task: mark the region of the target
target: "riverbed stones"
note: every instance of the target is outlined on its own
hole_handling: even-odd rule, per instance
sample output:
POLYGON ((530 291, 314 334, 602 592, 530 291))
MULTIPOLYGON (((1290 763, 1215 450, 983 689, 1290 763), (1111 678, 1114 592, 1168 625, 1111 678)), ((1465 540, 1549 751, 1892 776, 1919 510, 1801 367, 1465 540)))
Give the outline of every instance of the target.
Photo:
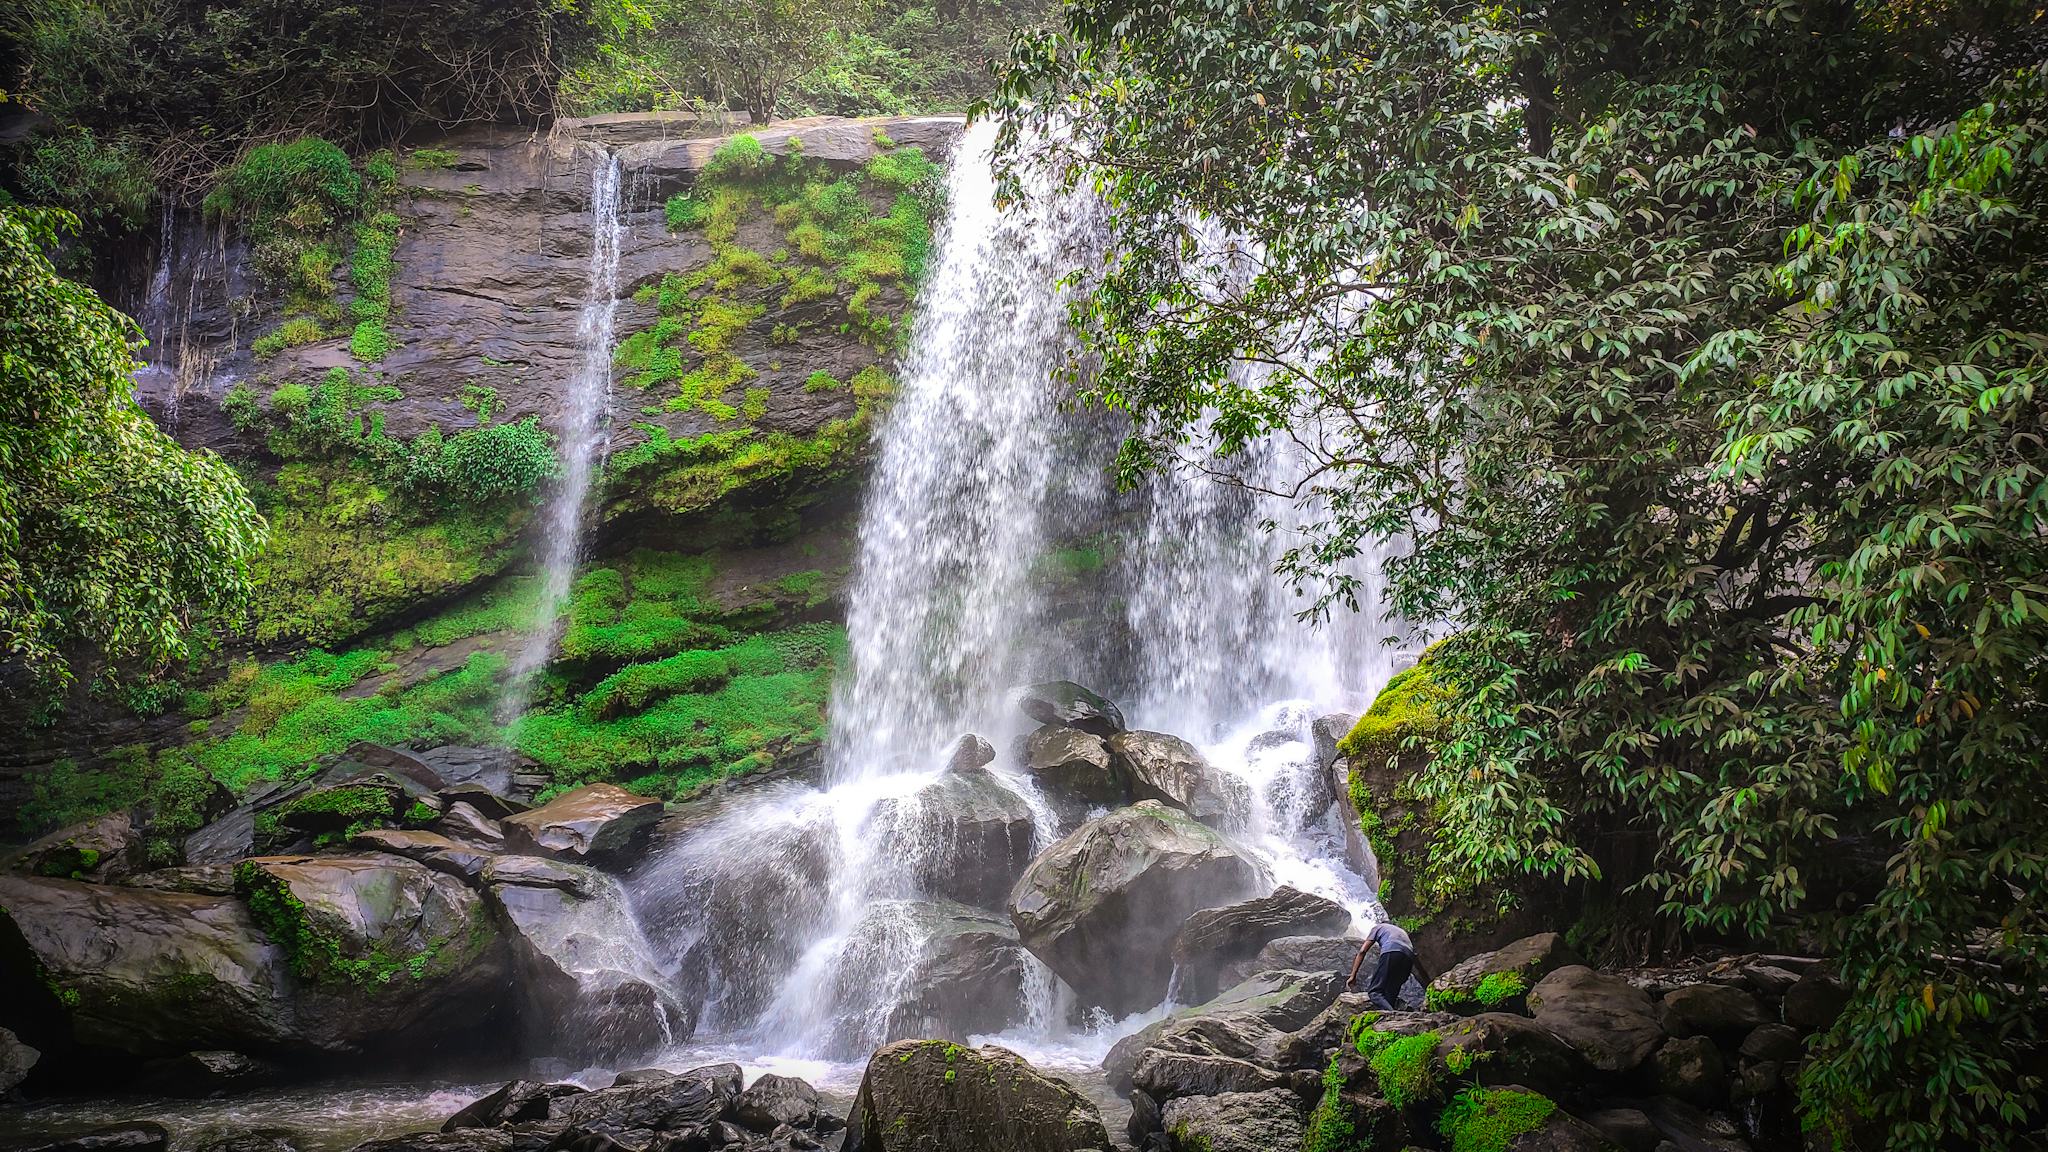
POLYGON ((1288 1089, 1275 1088, 1263 1091, 1185 1097, 1165 1102, 1160 1120, 1171 1152, 1264 1152, 1301 1147, 1305 1135, 1300 1098, 1288 1089))
POLYGON ((1084 1149, 1107 1150, 1112 1146, 1097 1107, 1066 1082, 1039 1072, 1013 1052, 990 1045, 975 1050, 940 1040, 905 1040, 880 1048, 870 1059, 850 1115, 842 1152, 1079 1152, 1084 1149))
POLYGON ((137 1120, 75 1132, 16 1142, 9 1145, 9 1152, 165 1152, 169 1144, 169 1132, 164 1126, 153 1121, 137 1120))
POLYGON ((1240 780, 1217 770, 1187 741, 1165 733, 1130 731, 1111 736, 1107 742, 1114 762, 1134 801, 1155 800, 1179 808, 1210 827, 1229 827, 1241 822, 1250 812, 1250 791, 1240 780))
POLYGON ((1089 1002, 1121 1015, 1156 1004, 1165 993, 1172 968, 1171 941, 1188 916, 1203 908, 1226 904, 1249 894, 1260 880, 1259 870, 1219 834, 1177 810, 1156 801, 1146 801, 1083 824, 1039 856, 1012 889, 1007 906, 1023 944, 1089 1002))
POLYGON ((284 952, 261 933, 245 906, 234 898, 88 884, 75 881, 0 875, 0 909, 26 947, 0 955, 0 986, 8 999, 24 1005, 55 992, 75 1042, 148 1056, 174 1054, 196 1049, 272 1050, 298 1043, 322 1044, 322 1037, 300 1035, 293 1024, 284 952))
POLYGON ((659 820, 663 812, 663 802, 638 795, 614 784, 598 783, 574 789, 537 808, 507 816, 501 822, 509 845, 518 850, 579 858, 623 851, 659 820))
POLYGON ((229 1095, 268 1086, 279 1078, 280 1070, 268 1062, 237 1052, 222 1050, 207 1050, 154 1059, 144 1063, 133 1086, 134 1090, 144 1094, 194 1099, 229 1095))
POLYGON ((1596 1071, 1621 1074, 1640 1066, 1665 1037, 1649 995, 1619 977, 1601 973, 1583 965, 1568 965, 1550 973, 1528 991, 1527 1002, 1535 1021, 1575 1048, 1596 1071))
POLYGON ((815 1088, 803 1080, 770 1073, 760 1077, 739 1095, 731 1110, 733 1120, 756 1133, 770 1133, 780 1126, 803 1127, 811 1125, 819 1113, 820 1097, 815 1088))
POLYGON ((587 1132, 616 1133, 632 1130, 669 1132, 716 1122, 739 1097, 743 1075, 737 1065, 723 1064, 694 1069, 673 1077, 557 1097, 549 1102, 549 1119, 563 1121, 587 1132))
POLYGON ((1081 685, 1068 681, 1049 681, 1028 686, 1018 691, 1017 704, 1027 716, 1041 724, 1074 729, 1102 737, 1109 737, 1125 730, 1124 716, 1115 704, 1081 685))
POLYGON ((552 1100, 586 1091, 577 1085, 515 1080, 503 1085, 454 1113, 442 1125, 442 1131, 451 1132, 465 1128, 488 1128, 520 1122, 548 1119, 552 1100))
POLYGON ((1222 971, 1229 965, 1254 957, 1267 944, 1282 937, 1309 935, 1335 936, 1351 926, 1351 912, 1329 899, 1283 885, 1267 895, 1219 908, 1202 909, 1190 915, 1173 939, 1170 954, 1180 976, 1179 995, 1185 1001, 1205 1001, 1217 992, 1222 971))

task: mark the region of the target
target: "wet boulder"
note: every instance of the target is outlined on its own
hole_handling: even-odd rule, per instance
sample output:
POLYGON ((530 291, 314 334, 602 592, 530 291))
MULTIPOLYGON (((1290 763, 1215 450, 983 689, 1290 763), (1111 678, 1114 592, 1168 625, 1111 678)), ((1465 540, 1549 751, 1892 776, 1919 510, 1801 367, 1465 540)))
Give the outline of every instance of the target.
POLYGON ((1263 1091, 1184 1097, 1164 1103, 1161 1120, 1170 1152, 1270 1152, 1301 1147, 1305 1136, 1301 1099, 1290 1090, 1277 1088, 1263 1091))
POLYGON ((1279 970, 1343 973, 1348 971, 1363 940, 1348 936, 1286 936, 1266 942, 1251 959, 1230 962, 1223 967, 1218 976, 1218 987, 1232 987, 1259 972, 1279 970))
POLYGON ((143 1094, 183 1098, 207 1098, 250 1091, 270 1085, 279 1078, 279 1069, 267 1062, 234 1051, 212 1050, 193 1052, 146 1061, 140 1069, 132 1089, 143 1094))
POLYGON ((1118 733, 1107 740, 1112 757, 1134 800, 1157 800, 1186 812, 1211 828, 1237 824, 1247 817, 1251 806, 1249 789, 1239 780, 1216 769, 1189 742, 1168 734, 1138 731, 1118 733))
POLYGON ((694 1069, 676 1076, 557 1097, 549 1101, 549 1120, 565 1121, 581 1131, 612 1134, 630 1131, 671 1132, 714 1123, 735 1104, 741 1094, 742 1072, 737 1065, 723 1064, 694 1069))
POLYGON ((233 866, 228 864, 198 864, 153 870, 126 876, 119 882, 128 887, 206 895, 227 896, 235 893, 233 866))
POLYGON ((1011 886, 1030 862, 1033 837, 1033 816, 1027 803, 982 766, 955 764, 931 783, 904 800, 879 804, 872 834, 888 838, 900 858, 906 859, 917 888, 932 895, 987 908, 1001 909, 1011 886))
POLYGON ((582 1093, 585 1089, 572 1084, 553 1084, 519 1080, 509 1082, 454 1113, 444 1123, 441 1130, 448 1133, 465 1128, 491 1128, 520 1122, 544 1120, 548 1118, 552 1100, 582 1093))
POLYGON ((1331 1051, 1349 1043, 1352 1020, 1360 1014, 1376 1010, 1365 993, 1347 992, 1338 996, 1308 1021, 1285 1035, 1275 1037, 1271 1042, 1272 1065, 1283 1070, 1312 1070, 1320 1072, 1327 1064, 1331 1051))
POLYGON ((1040 728, 1025 739, 1022 758, 1027 771, 1034 777, 1059 814, 1064 828, 1081 823, 1090 808, 1119 806, 1129 801, 1126 783, 1113 764, 1108 744, 1103 737, 1073 728, 1051 726, 1040 728))
POLYGON ((1114 703, 1082 686, 1068 681, 1050 681, 1027 686, 1017 692, 1017 703, 1024 713, 1039 724, 1070 728, 1108 738, 1126 729, 1123 714, 1114 703))
POLYGON ((1171 956, 1180 978, 1178 993, 1182 1000, 1203 1001, 1216 995, 1224 968, 1257 955, 1268 943, 1287 936, 1340 934, 1351 926, 1351 912, 1327 898, 1283 886, 1267 895, 1223 907, 1198 910, 1189 917, 1172 940, 1171 956))
POLYGON ((1111 1088, 1123 1093, 1130 1090, 1137 1065, 1148 1049, 1232 1058, 1287 1071, 1275 1063, 1285 1037, 1313 1021, 1337 999, 1339 982, 1331 973, 1263 972, 1201 1005, 1180 1010, 1121 1039, 1107 1053, 1102 1065, 1111 1088))
POLYGON ((503 1007, 511 970, 482 899, 461 880, 400 857, 380 854, 364 856, 260 857, 243 861, 236 869, 237 884, 261 930, 279 945, 298 983, 293 1000, 299 1026, 324 1048, 352 1052, 388 1045, 405 1035, 462 1033, 485 1027, 503 1007))
POLYGON ((1569 965, 1551 972, 1527 992, 1527 1003, 1536 1022, 1576 1049, 1593 1069, 1606 1073, 1625 1073, 1641 1065, 1664 1038, 1664 1032, 1657 1020, 1656 1007, 1647 994, 1621 978, 1597 972, 1583 965, 1569 965))
POLYGON ((169 1145, 169 1131, 162 1125, 152 1121, 140 1120, 11 1142, 8 1152, 165 1152, 169 1145))
POLYGON ((1675 1036, 1705 1035, 1732 1044, 1770 1019, 1758 998, 1745 989, 1722 984, 1702 983, 1683 986, 1667 992, 1660 1004, 1664 1026, 1675 1036))
POLYGON ((41 1054, 39 1050, 23 1042, 10 1030, 0 1027, 0 1098, 4 1096, 24 1081, 40 1060, 41 1054))
POLYGON ((1705 1036, 1670 1038, 1652 1054, 1650 1066, 1658 1092, 1703 1108, 1714 1108, 1726 1103, 1729 1087, 1725 1065, 1713 1041, 1705 1036))
POLYGON ((739 1095, 731 1110, 733 1120, 754 1132, 769 1133, 781 1126, 808 1127, 814 1123, 820 1111, 820 1095, 809 1083, 797 1078, 765 1073, 739 1095))
POLYGON ((1517 1011, 1523 1006, 1526 993, 1536 983, 1560 967, 1583 963, 1558 933, 1546 932, 1519 939, 1494 950, 1468 957, 1433 980, 1428 987, 1426 1003, 1433 1010, 1474 1013, 1496 1010, 1517 1011))
POLYGON ((518 973, 519 1011, 529 1027, 551 1042, 579 1055, 613 1057, 643 1053, 687 1037, 694 1028, 694 1015, 667 991, 669 981, 639 927, 616 880, 592 868, 533 857, 497 857, 482 873, 487 901, 507 931, 513 969, 518 973))
POLYGON ((1155 801, 1146 801, 1085 823, 1039 856, 1012 889, 1007 906, 1023 944, 1089 1002, 1121 1015, 1156 1004, 1164 994, 1172 971, 1171 941, 1191 913, 1244 897, 1260 882, 1260 870, 1217 833, 1179 811, 1155 801))
POLYGON ((19 935, 24 948, 0 950, 0 986, 6 1000, 26 1006, 54 996, 75 1042, 148 1056, 215 1048, 270 1051, 318 1039, 301 1036, 294 1025, 285 952, 264 935, 239 899, 0 874, 0 931, 19 935))
POLYGON ((602 783, 576 788, 539 807, 505 817, 501 822, 509 845, 516 850, 573 857, 584 857, 622 851, 645 833, 664 814, 662 801, 636 795, 617 785, 602 783))
POLYGON ((941 1040, 905 1040, 880 1048, 870 1059, 848 1121, 842 1152, 922 1152, 939 1148, 951 1152, 1075 1152, 1112 1147, 1097 1107, 1066 1082, 1039 1072, 1015 1053, 992 1045, 973 1050, 941 1040))
POLYGON ((490 853, 464 845, 434 832, 406 829, 369 829, 357 833, 349 839, 351 847, 376 852, 385 852, 415 861, 430 869, 470 882, 476 881, 493 858, 490 853))
POLYGON ((13 870, 35 876, 109 882, 116 881, 134 870, 141 853, 141 833, 127 811, 119 811, 55 831, 29 844, 9 864, 13 870))
POLYGON ((1263 1091, 1288 1085, 1288 1078, 1276 1070, 1232 1057, 1173 1051, 1161 1048, 1148 1048, 1141 1054, 1132 1072, 1132 1086, 1160 1103, 1185 1096, 1203 1096, 1227 1093, 1263 1091))
MULTIPOLYGON (((886 1040, 943 1035, 966 1035, 998 1033, 1020 1022, 1023 1015, 1023 989, 1028 958, 1012 925, 1001 916, 952 901, 884 902, 876 907, 864 929, 886 918, 892 922, 883 930, 921 941, 919 952, 901 983, 912 995, 892 1010, 886 1022, 886 1040)), ((865 973, 853 979, 895 978, 896 972, 865 973)), ((842 994, 841 1002, 857 1002, 853 997, 842 994)))
POLYGON ((456 800, 449 803, 434 826, 444 835, 461 843, 489 851, 501 851, 505 844, 505 832, 498 818, 486 815, 484 811, 464 800, 456 800))
POLYGON ((1488 1012, 1440 1025, 1437 1058, 1442 1062, 1445 1081, 1455 1079, 1459 1068, 1469 1069, 1468 1075, 1484 1085, 1526 1085, 1554 1095, 1574 1091, 1588 1072, 1578 1053, 1544 1027, 1526 1017, 1510 1013, 1488 1012))

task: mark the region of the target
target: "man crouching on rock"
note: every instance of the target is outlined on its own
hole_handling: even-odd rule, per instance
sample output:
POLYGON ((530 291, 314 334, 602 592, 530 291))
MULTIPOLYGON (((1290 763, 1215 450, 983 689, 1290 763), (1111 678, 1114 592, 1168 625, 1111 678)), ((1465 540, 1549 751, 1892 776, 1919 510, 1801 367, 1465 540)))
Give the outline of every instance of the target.
POLYGON ((1430 978, 1417 961, 1412 940, 1407 932, 1390 920, 1376 924, 1360 947, 1346 981, 1347 989, 1355 989, 1358 972, 1369 950, 1377 944, 1379 950, 1378 961, 1367 986, 1368 999, 1375 1008, 1385 1011, 1397 1010, 1401 991, 1411 972, 1426 986, 1430 978))

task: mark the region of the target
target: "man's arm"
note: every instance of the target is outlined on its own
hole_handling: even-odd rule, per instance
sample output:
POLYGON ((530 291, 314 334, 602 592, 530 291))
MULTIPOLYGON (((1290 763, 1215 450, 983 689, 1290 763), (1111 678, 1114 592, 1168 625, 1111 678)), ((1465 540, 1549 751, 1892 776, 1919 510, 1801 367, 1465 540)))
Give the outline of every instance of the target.
POLYGON ((1356 977, 1365 957, 1367 951, 1372 941, 1368 940, 1360 945, 1346 980, 1347 988, 1355 985, 1356 977))

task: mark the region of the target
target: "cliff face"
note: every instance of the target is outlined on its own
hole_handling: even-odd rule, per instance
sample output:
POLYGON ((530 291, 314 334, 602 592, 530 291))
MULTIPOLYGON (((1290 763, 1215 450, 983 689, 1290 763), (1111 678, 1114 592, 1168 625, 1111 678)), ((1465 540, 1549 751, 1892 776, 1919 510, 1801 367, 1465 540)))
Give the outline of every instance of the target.
POLYGON ((557 784, 610 776, 668 795, 775 762, 816 742, 840 645, 838 592, 850 560, 852 496, 875 406, 885 402, 938 203, 938 166, 961 128, 956 118, 789 121, 739 137, 688 117, 652 114, 565 122, 549 133, 481 126, 356 162, 360 195, 327 203, 301 193, 251 210, 250 197, 171 217, 136 314, 151 340, 136 387, 145 408, 186 443, 216 450, 242 468, 271 527, 251 621, 206 663, 136 689, 88 686, 0 768, 0 792, 21 807, 23 831, 148 796, 173 756, 238 788, 292 776, 351 741, 512 744, 557 784), (529 534, 582 348, 578 322, 591 278, 593 169, 616 154, 624 173, 609 455, 598 485, 599 519, 535 713, 513 730, 493 714, 507 655, 529 628, 536 596, 529 534))

